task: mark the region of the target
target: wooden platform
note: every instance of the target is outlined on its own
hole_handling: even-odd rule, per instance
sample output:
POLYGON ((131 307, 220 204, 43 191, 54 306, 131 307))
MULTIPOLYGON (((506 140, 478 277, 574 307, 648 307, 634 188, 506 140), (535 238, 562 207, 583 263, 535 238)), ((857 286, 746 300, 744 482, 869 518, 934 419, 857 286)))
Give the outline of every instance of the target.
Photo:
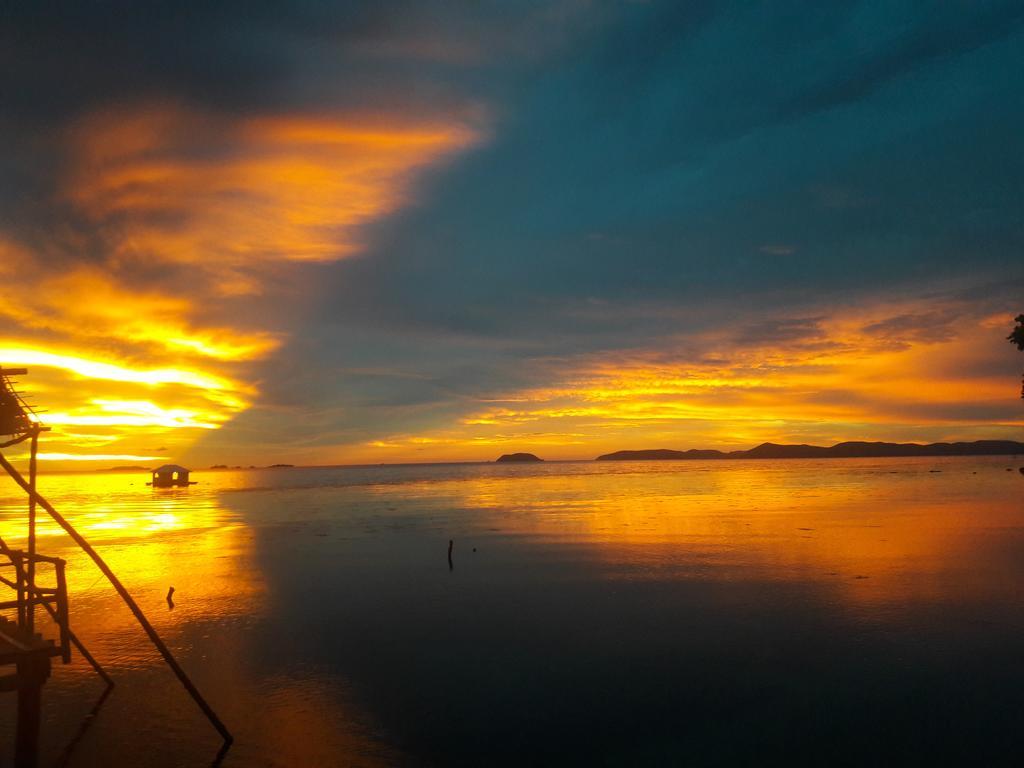
POLYGON ((15 665, 17 670, 12 674, 0 676, 0 691, 10 691, 17 690, 25 686, 39 686, 50 676, 50 658, 62 655, 62 650, 51 640, 47 640, 37 633, 33 633, 20 629, 16 623, 0 616, 0 667, 15 665))

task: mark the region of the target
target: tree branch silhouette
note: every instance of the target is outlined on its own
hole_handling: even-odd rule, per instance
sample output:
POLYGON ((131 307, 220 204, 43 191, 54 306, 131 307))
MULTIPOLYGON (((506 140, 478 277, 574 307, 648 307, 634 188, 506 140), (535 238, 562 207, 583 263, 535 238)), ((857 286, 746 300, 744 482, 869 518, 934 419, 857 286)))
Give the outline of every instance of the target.
MULTIPOLYGON (((1016 345, 1019 351, 1024 351, 1024 313, 1015 317, 1016 326, 1007 338, 1007 340, 1016 345)), ((1021 398, 1024 399, 1024 377, 1022 377, 1022 385, 1021 398)))

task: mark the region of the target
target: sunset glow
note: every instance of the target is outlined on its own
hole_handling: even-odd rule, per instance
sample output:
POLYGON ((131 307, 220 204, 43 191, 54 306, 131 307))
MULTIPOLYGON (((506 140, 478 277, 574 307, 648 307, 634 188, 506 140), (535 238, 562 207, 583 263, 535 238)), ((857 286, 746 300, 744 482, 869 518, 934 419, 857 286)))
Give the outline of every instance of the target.
MULTIPOLYGON (((748 448, 761 442, 922 441, 1018 437, 1024 420, 1015 397, 1019 372, 1004 342, 1018 308, 1021 276, 1012 227, 1009 164, 973 157, 976 103, 992 104, 981 78, 941 115, 889 103, 883 87, 847 104, 815 107, 813 66, 761 93, 765 104, 741 115, 707 100, 707 93, 739 93, 750 87, 715 46, 707 69, 602 70, 586 56, 560 87, 528 78, 519 54, 440 34, 422 41, 409 36, 349 52, 361 63, 338 80, 312 71, 230 97, 152 87, 124 97, 91 100, 25 135, 23 153, 41 181, 0 229, 0 364, 32 369, 23 386, 48 426, 49 455, 157 455, 201 465, 491 460, 506 449, 536 450, 548 458, 582 459, 623 448, 748 448), (635 76, 629 109, 610 108, 588 84, 635 76), (491 66, 510 67, 509 90, 479 88, 474 78, 491 66)), ((553 66, 582 37, 541 38, 534 55, 553 66)), ((927 104, 940 102, 912 67, 892 75, 927 104)), ((984 53, 964 50, 964 65, 989 72, 984 53)), ((581 31, 587 14, 565 11, 581 31)))
MULTIPOLYGON (((425 454, 465 459, 517 445, 559 458, 588 458, 625 447, 699 447, 742 449, 767 441, 828 445, 847 440, 877 440, 931 442, 1014 435, 1024 424, 1024 414, 1007 407, 1007 391, 1013 389, 1013 375, 983 376, 974 372, 982 359, 998 360, 1004 350, 990 328, 1009 326, 1010 316, 984 317, 963 323, 958 334, 937 340, 917 338, 913 328, 901 337, 870 332, 878 317, 839 315, 814 324, 805 337, 747 348, 738 345, 735 335, 717 332, 699 342, 706 348, 695 361, 674 361, 662 351, 631 350, 624 362, 597 357, 587 361, 560 386, 496 395, 454 427, 421 435, 395 435, 369 443, 359 455, 369 462, 381 457, 425 454), (994 415, 985 418, 958 413, 965 397, 994 415)), ((874 310, 884 316, 888 307, 874 310)))
POLYGON ((1020 522, 1024 483, 1024 6, 1021 2, 566 0, 538 2, 75 2, 5 4, 0 36, 0 460, 0 593, 0 689, 0 764, 99 766, 481 766, 1014 765, 1024 693, 1024 527, 1020 522))
POLYGON ((31 368, 30 390, 43 421, 52 428, 43 457, 48 462, 152 461, 149 451, 158 443, 167 458, 186 451, 200 433, 218 428, 249 407, 260 395, 256 365, 287 343, 292 310, 271 319, 256 303, 290 277, 288 262, 330 262, 358 252, 358 228, 409 203, 413 173, 476 141, 475 131, 463 124, 426 121, 412 125, 367 115, 274 115, 238 121, 159 104, 126 111, 99 112, 78 121, 68 133, 66 149, 74 159, 62 181, 64 201, 107 233, 108 250, 97 264, 80 261, 73 253, 49 254, 0 238, 0 316, 8 323, 0 337, 1 364, 31 368))

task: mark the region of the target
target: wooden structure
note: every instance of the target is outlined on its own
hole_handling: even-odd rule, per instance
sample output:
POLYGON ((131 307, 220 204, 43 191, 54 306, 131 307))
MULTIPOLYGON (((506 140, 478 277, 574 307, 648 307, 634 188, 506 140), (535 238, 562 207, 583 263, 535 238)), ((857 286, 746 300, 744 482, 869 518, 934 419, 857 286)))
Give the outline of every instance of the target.
POLYGON ((190 470, 179 465, 167 464, 152 470, 152 481, 148 484, 154 487, 168 487, 187 486, 196 483, 189 480, 189 476, 190 470))
MULTIPOLYGON (((127 590, 95 549, 36 489, 37 451, 39 435, 47 430, 16 388, 11 377, 26 374, 25 369, 0 369, 0 450, 26 441, 30 442, 29 475, 27 479, 0 453, 0 467, 28 494, 27 551, 12 549, 0 537, 0 586, 13 591, 12 599, 0 599, 0 671, 13 666, 14 674, 0 675, 0 691, 18 691, 18 718, 14 765, 18 768, 35 768, 37 761, 42 687, 51 672, 51 659, 59 656, 64 663, 70 662, 70 649, 73 644, 108 686, 101 702, 114 682, 70 629, 65 561, 36 553, 36 518, 37 506, 47 512, 94 562, 132 612, 151 641, 187 691, 224 739, 221 757, 233 741, 230 733, 190 680, 127 590), (44 608, 57 628, 58 638, 48 640, 35 631, 36 608, 44 608), (52 586, 39 586, 37 573, 52 570, 52 586)), ((188 484, 187 469, 174 467, 173 478, 188 484)))
POLYGON ((42 687, 51 674, 51 658, 59 656, 64 664, 71 661, 71 646, 67 592, 64 561, 36 554, 31 556, 25 552, 0 546, 0 583, 14 591, 14 599, 0 600, 0 611, 15 611, 16 619, 0 615, 0 673, 13 667, 13 671, 0 675, 0 691, 16 691, 18 698, 17 719, 15 743, 15 766, 35 766, 39 740, 42 687), (58 640, 46 639, 34 629, 34 612, 37 607, 44 607, 53 618, 59 633, 58 640), (26 580, 29 561, 35 565, 33 572, 37 574, 46 566, 53 567, 55 584, 51 587, 44 587, 26 580))
MULTIPOLYGON (((0 691, 17 691, 18 701, 15 746, 15 766, 35 766, 38 749, 42 686, 51 674, 51 658, 59 655, 64 663, 70 662, 70 635, 64 560, 42 556, 36 550, 36 502, 30 495, 28 521, 28 551, 10 549, 0 538, 0 586, 10 591, 0 598, 0 673, 0 691), (45 608, 59 630, 59 644, 35 631, 36 608, 45 608), (55 584, 45 589, 38 584, 38 572, 45 566, 53 567, 55 584), (12 667, 14 672, 2 672, 12 667)), ((0 446, 4 448, 30 440, 29 486, 35 490, 38 436, 46 429, 15 387, 11 377, 25 375, 26 369, 0 369, 0 437, 7 438, 0 446)))
POLYGON ((24 375, 27 371, 23 368, 9 369, 0 369, 0 435, 9 435, 15 437, 14 441, 5 445, 9 445, 24 439, 21 435, 28 435, 36 424, 30 417, 31 409, 26 405, 9 377, 24 375))

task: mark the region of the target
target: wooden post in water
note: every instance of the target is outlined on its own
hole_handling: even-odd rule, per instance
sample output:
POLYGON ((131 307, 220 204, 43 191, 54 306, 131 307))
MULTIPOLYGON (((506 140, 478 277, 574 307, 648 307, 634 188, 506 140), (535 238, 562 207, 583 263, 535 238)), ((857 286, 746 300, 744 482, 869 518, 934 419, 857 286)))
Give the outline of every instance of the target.
MULTIPOLYGON (((26 608, 25 603, 26 596, 25 587, 25 573, 23 569, 20 554, 11 553, 10 557, 15 567, 15 587, 17 598, 17 625, 22 628, 25 624, 25 612, 26 608)), ((34 595, 29 595, 29 597, 34 597, 34 595)))
MULTIPOLYGON (((30 595, 34 597, 36 540, 36 502, 34 494, 36 488, 37 468, 37 456, 39 428, 34 426, 31 434, 29 470, 29 484, 32 490, 29 496, 28 539, 28 552, 29 556, 27 572, 27 580, 30 595)), ((28 605, 27 626, 30 631, 34 631, 34 618, 35 610, 34 603, 28 605)))
POLYGON ((47 656, 32 654, 17 662, 18 698, 15 746, 15 768, 36 768, 38 761, 41 714, 41 689, 50 672, 50 661, 47 656))

